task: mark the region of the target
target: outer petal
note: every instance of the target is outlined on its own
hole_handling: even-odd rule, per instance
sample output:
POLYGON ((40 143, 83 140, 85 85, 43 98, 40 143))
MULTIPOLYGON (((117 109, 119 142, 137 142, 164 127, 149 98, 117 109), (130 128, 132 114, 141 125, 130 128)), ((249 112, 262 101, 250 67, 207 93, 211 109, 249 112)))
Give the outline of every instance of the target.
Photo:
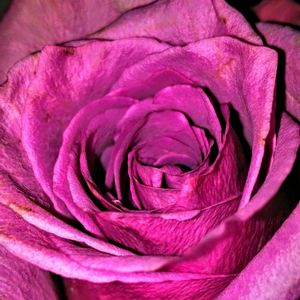
MULTIPOLYGON (((300 88, 299 84, 300 78, 300 32, 289 27, 272 24, 264 23, 258 23, 257 27, 264 36, 268 44, 272 46, 276 47, 284 51, 284 55, 283 59, 282 64, 285 64, 285 68, 281 71, 285 72, 286 103, 286 110, 292 115, 300 121, 300 88)), ((278 82, 280 88, 284 89, 282 88, 283 82, 278 82)), ((299 22, 300 20, 300 5, 299 7, 299 22)))
POLYGON ((1 299, 18 300, 36 299, 45 300, 55 300, 60 298, 56 294, 53 282, 51 280, 50 274, 41 269, 14 256, 1 246, 0 247, 0 293, 1 299))
MULTIPOLYGON (((26 94, 22 96, 25 110, 22 114, 22 143, 27 153, 37 179, 44 190, 55 204, 58 211, 67 215, 67 208, 53 195, 52 186, 53 169, 62 139, 62 134, 70 120, 82 106, 104 95, 124 70, 126 68, 151 53, 162 50, 167 47, 153 40, 126 40, 114 42, 91 42, 78 47, 46 47, 35 59, 35 65, 29 60, 20 65, 26 70, 33 70, 34 74, 33 79, 17 86, 13 85, 7 87, 16 91, 26 88, 26 94)), ((18 67, 17 65, 9 77, 13 78, 18 67)), ((7 103, 12 98, 4 98, 7 103)))
POLYGON ((251 262, 239 276, 230 285, 218 299, 223 300, 231 298, 245 300, 255 299, 268 300, 278 299, 283 300, 295 300, 300 298, 300 221, 300 203, 293 213, 289 217, 272 239, 263 249, 251 262))
POLYGON ((229 35, 230 36, 235 36, 253 43, 261 44, 261 40, 254 32, 244 17, 222 0, 204 0, 200 1, 194 0, 187 0, 183 1, 179 0, 170 1, 166 0, 161 0, 148 7, 137 9, 125 15, 118 20, 113 25, 92 36, 102 38, 117 39, 131 37, 153 37, 159 40, 175 45, 182 45, 200 40, 206 38, 229 35))
POLYGON ((7 69, 20 59, 33 52, 39 50, 46 45, 60 43, 71 40, 81 38, 98 30, 106 26, 130 9, 153 2, 153 0, 113 0, 80 0, 76 1, 68 0, 64 1, 56 0, 49 1, 45 0, 36 1, 26 0, 13 0, 8 12, 1 21, 0 28, 0 82, 5 81, 7 69))

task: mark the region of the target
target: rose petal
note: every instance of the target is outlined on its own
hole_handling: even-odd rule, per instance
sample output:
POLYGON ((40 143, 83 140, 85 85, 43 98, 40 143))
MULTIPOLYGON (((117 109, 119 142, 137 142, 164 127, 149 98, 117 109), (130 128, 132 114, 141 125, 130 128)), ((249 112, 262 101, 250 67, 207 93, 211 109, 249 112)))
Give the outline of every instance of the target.
POLYGON ((87 212, 95 211, 96 207, 88 197, 84 191, 80 190, 80 184, 74 180, 79 176, 74 176, 74 172, 78 174, 79 156, 79 152, 76 145, 84 138, 85 130, 88 129, 88 124, 96 119, 98 122, 99 132, 102 128, 104 136, 100 142, 105 144, 113 141, 114 135, 118 121, 126 111, 135 101, 129 98, 115 97, 105 97, 100 100, 92 102, 79 111, 71 121, 64 133, 63 140, 54 169, 53 180, 53 191, 64 203, 75 218, 77 218, 84 227, 95 234, 99 235, 101 231, 94 223, 91 216, 87 212))
POLYGON ((191 252, 189 262, 187 258, 172 264, 164 270, 174 271, 187 270, 190 272, 198 272, 219 273, 221 269, 225 273, 235 273, 240 272, 272 236, 283 222, 291 210, 291 204, 285 196, 280 193, 276 194, 285 179, 291 170, 295 161, 300 142, 299 127, 290 117, 283 115, 279 132, 272 165, 264 183, 260 189, 249 204, 224 222, 205 237, 197 249, 191 252), (282 160, 283 154, 286 159, 282 160))
POLYGON ((9 9, 0 24, 0 83, 5 80, 7 70, 16 62, 27 55, 40 49, 47 45, 59 43, 83 37, 105 27, 128 10, 151 3, 154 0, 135 0, 131 1, 125 0, 118 0, 114 1, 108 0, 79 0, 75 2, 70 0, 62 1, 56 0, 50 1, 13 0, 9 9))
POLYGON ((190 217, 182 218, 181 214, 186 216, 186 212, 178 212, 173 214, 173 217, 164 214, 144 212, 136 213, 100 212, 94 216, 106 236, 111 240, 141 254, 152 255, 177 255, 182 254, 191 247, 197 245, 207 232, 217 225, 227 217, 233 214, 237 210, 241 196, 237 196, 216 205, 200 210, 193 212, 190 217))
MULTIPOLYGON (((107 254, 91 250, 59 238, 35 227, 22 219, 32 212, 22 212, 22 217, 9 208, 0 204, 0 244, 2 245, 13 254, 20 258, 49 271, 53 272, 62 276, 97 282, 109 282, 117 280, 128 282, 159 282, 167 280, 179 280, 200 279, 206 276, 201 274, 171 273, 156 273, 150 272, 157 269, 172 259, 166 256, 160 257, 151 257, 133 256, 126 250, 130 257, 119 256, 108 257, 107 254), (91 265, 83 263, 86 256, 87 262, 93 262, 91 265), (96 260, 91 258, 91 256, 96 256, 96 260)), ((19 214, 22 208, 17 209, 11 205, 19 214)))
MULTIPOLYGON (((300 75, 300 68, 299 64, 300 58, 300 35, 299 31, 298 31, 286 26, 284 27, 279 25, 263 23, 258 23, 257 26, 258 30, 263 34, 267 41, 268 45, 277 47, 284 51, 284 59, 285 67, 283 71, 285 72, 285 79, 286 101, 286 110, 297 119, 300 120, 300 89, 299 85, 300 75)), ((300 20, 300 5, 299 7, 299 22, 300 20)), ((279 84, 279 88, 284 88, 279 84)))
POLYGON ((226 300, 230 297, 237 299, 259 299, 263 300, 280 299, 285 300, 298 299, 300 295, 300 276, 299 272, 300 268, 300 205, 297 207, 266 246, 262 250, 236 278, 218 299, 226 300))
POLYGON ((241 205, 243 206, 248 202, 260 170, 261 163, 264 155, 265 141, 270 129, 269 125, 273 123, 272 112, 274 100, 275 82, 277 67, 277 55, 275 51, 264 47, 250 45, 229 37, 221 37, 219 38, 209 39, 190 44, 185 47, 178 47, 169 49, 159 54, 150 56, 137 64, 126 70, 114 86, 113 91, 122 95, 129 95, 134 98, 145 97, 150 97, 157 93, 157 89, 161 89, 169 85, 168 76, 171 68, 173 74, 181 74, 175 78, 172 78, 173 84, 181 84, 186 82, 186 78, 198 85, 208 87, 214 94, 220 103, 231 103, 238 112, 243 126, 244 134, 252 147, 252 159, 244 191, 241 205), (163 72, 165 72, 165 80, 161 80, 163 72))
POLYGON ((23 261, 9 253, 6 249, 0 246, 0 294, 2 299, 18 300, 23 299, 36 299, 55 300, 60 298, 55 292, 54 284, 51 279, 50 274, 29 263, 23 261))
POLYGON ((204 0, 200 1, 194 0, 186 0, 183 2, 179 0, 170 1, 165 0, 155 3, 148 7, 136 9, 126 14, 118 20, 110 27, 93 35, 95 37, 111 39, 118 39, 132 37, 153 37, 159 40, 175 45, 181 45, 207 38, 226 35, 235 36, 256 44, 261 44, 261 40, 254 32, 245 20, 244 17, 222 0, 204 0))
POLYGON ((144 300, 169 299, 214 299, 219 293, 235 276, 218 276, 212 277, 208 276, 200 280, 169 281, 158 283, 136 283, 128 284, 117 282, 106 284, 94 284, 90 282, 68 279, 64 281, 67 293, 70 299, 77 300, 84 299, 88 300, 101 299, 111 300, 124 299, 133 300, 137 299, 144 300))
MULTIPOLYGON (((30 70, 34 68, 35 75, 30 84, 30 88, 26 89, 26 95, 25 112, 23 116, 22 141, 38 181, 55 205, 59 212, 67 215, 67 210, 59 199, 53 195, 52 186, 53 167, 57 156, 62 139, 62 134, 70 120, 80 108, 93 100, 98 99, 105 94, 110 87, 120 75, 125 68, 153 52, 162 50, 166 47, 156 42, 148 40, 131 40, 116 42, 92 42, 75 48, 61 47, 46 47, 37 58, 38 64, 33 66, 29 59, 23 67, 30 70)), ((7 87, 17 89, 25 88, 28 83, 26 80, 23 85, 7 87)), ((14 78, 15 71, 10 75, 14 78)))

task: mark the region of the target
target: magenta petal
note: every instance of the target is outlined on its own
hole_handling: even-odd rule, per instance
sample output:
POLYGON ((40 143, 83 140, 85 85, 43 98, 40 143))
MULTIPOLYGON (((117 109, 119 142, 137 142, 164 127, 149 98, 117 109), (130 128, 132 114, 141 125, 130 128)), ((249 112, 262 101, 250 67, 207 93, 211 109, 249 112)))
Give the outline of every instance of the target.
POLYGON ((0 28, 0 82, 5 80, 7 70, 16 62, 27 55, 40 49, 47 45, 55 44, 65 42, 71 40, 82 38, 108 25, 122 14, 130 9, 153 2, 153 0, 136 0, 132 1, 124 0, 113 1, 109 0, 79 0, 75 2, 71 0, 60 1, 58 0, 49 1, 13 0, 9 10, 1 21, 0 28))
POLYGON ((274 50, 264 47, 251 45, 229 37, 220 37, 192 43, 185 47, 177 47, 168 49, 163 52, 147 58, 126 70, 114 86, 113 90, 118 93, 136 98, 153 96, 161 89, 169 85, 168 78, 169 70, 173 70, 172 74, 181 74, 173 84, 183 84, 183 78, 187 78, 196 85, 208 87, 220 103, 231 103, 238 112, 243 126, 244 134, 252 147, 252 159, 243 195, 242 206, 248 202, 259 173, 265 149, 265 141, 270 129, 272 121, 272 111, 274 102, 275 82, 277 67, 277 54, 274 50), (157 74, 160 75, 159 86, 157 82, 157 74), (200 73, 199 70, 206 70, 200 73), (165 77, 161 76, 165 72, 165 77))
POLYGON ((276 194, 292 168, 296 157, 300 142, 299 127, 290 117, 283 115, 280 126, 277 142, 271 167, 264 183, 248 205, 229 218, 206 236, 196 249, 191 250, 190 257, 171 264, 166 270, 179 271, 183 270, 191 272, 199 272, 218 273, 221 271, 225 273, 235 273, 240 272, 261 249, 264 245, 272 236, 283 222, 290 212, 291 208, 287 198, 281 193, 276 194), (283 155, 286 159, 282 160, 283 155))
POLYGON ((124 15, 111 26, 92 36, 103 38, 114 39, 133 37, 153 37, 159 40, 170 43, 172 45, 181 45, 207 38, 226 35, 235 36, 256 44, 261 44, 261 40, 254 32, 243 16, 227 4, 222 0, 204 0, 200 1, 194 0, 184 0, 186 1, 176 0, 172 1, 162 0, 148 7, 136 9, 124 15))
MULTIPOLYGON (((150 40, 132 40, 128 41, 108 42, 93 42, 77 47, 47 47, 38 55, 15 67, 11 73, 10 78, 14 77, 21 65, 23 69, 36 73, 31 82, 26 77, 22 83, 13 81, 13 85, 5 85, 4 87, 18 92, 22 89, 22 99, 26 98, 25 109, 22 120, 22 142, 28 155, 37 179, 47 194, 55 204, 58 211, 67 215, 67 210, 59 199, 53 195, 52 186, 53 167, 62 141, 62 134, 71 119, 81 107, 96 99, 102 97, 125 69, 151 53, 162 50, 166 47, 161 44, 150 40), (30 88, 26 87, 30 83, 30 88), (40 130, 36 130, 37 126, 40 130)), ((8 95, 5 101, 15 100, 13 95, 8 95)))
POLYGON ((300 266, 300 204, 289 217, 274 236, 261 251, 238 276, 221 295, 218 299, 222 300, 226 300, 230 298, 238 299, 242 298, 249 299, 262 299, 260 300, 277 299, 287 300, 294 299, 299 299, 300 293, 300 272, 299 274, 300 266))
POLYGON ((210 276, 208 275, 199 280, 166 281, 159 283, 133 283, 129 284, 118 282, 103 284, 95 284, 87 281, 83 281, 68 279, 64 280, 67 294, 71 300, 79 300, 83 299, 88 300, 102 299, 109 300, 120 300, 124 299, 129 300, 146 300, 169 299, 200 299, 211 300, 215 298, 234 277, 235 276, 210 276))
MULTIPOLYGON (((263 23, 258 23, 257 27, 264 36, 266 40, 268 45, 276 47, 284 51, 285 66, 284 70, 285 74, 286 102, 286 110, 297 119, 300 120, 300 87, 299 83, 300 79, 300 36, 300 32, 287 26, 282 26, 273 24, 263 23)), ((299 7, 299 22, 300 20, 300 5, 299 7)))
POLYGON ((55 288, 49 273, 37 267, 14 256, 1 246, 0 247, 0 293, 1 299, 17 300, 26 299, 35 299, 56 300, 60 298, 56 293, 55 288))
MULTIPOLYGON (((204 209, 187 212, 161 213, 156 212, 152 213, 148 212, 127 213, 109 212, 100 212, 95 215, 99 225, 107 237, 111 240, 141 254, 152 255, 181 255, 192 246, 196 246, 209 230, 213 228, 226 218, 235 213, 238 207, 240 199, 240 194, 216 205, 211 206, 204 209)), ((160 197, 164 197, 163 193, 160 197)))

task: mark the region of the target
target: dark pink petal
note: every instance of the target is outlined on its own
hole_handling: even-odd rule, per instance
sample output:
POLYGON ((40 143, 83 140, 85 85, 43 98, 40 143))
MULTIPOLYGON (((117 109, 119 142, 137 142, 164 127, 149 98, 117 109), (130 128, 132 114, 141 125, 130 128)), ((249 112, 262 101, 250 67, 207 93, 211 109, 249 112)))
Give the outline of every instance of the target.
POLYGON ((264 47, 250 45, 229 37, 221 37, 196 42, 184 47, 175 47, 158 54, 148 57, 125 71, 112 89, 114 93, 126 95, 136 98, 150 97, 156 94, 158 90, 170 85, 169 75, 171 74, 172 85, 185 83, 188 79, 196 85, 207 87, 216 97, 220 103, 231 103, 238 112, 243 126, 244 134, 252 147, 252 159, 242 201, 242 207, 246 204, 250 197, 259 172, 265 149, 265 141, 270 129, 270 124, 273 123, 272 112, 274 100, 275 82, 277 67, 277 55, 275 51, 264 47))
POLYGON ((261 21, 271 21, 283 23, 287 23, 296 25, 300 25, 300 5, 295 2, 297 1, 289 0, 264 0, 256 6, 253 9, 257 16, 261 21))
MULTIPOLYGON (((128 249, 132 250, 141 254, 152 255, 181 255, 189 248, 197 245, 206 234, 209 231, 221 222, 221 221, 235 213, 239 205, 240 196, 236 196, 223 202, 204 209, 186 212, 160 213, 139 212, 135 213, 100 212, 95 216, 101 229, 108 238, 113 241, 124 246, 128 249)), ((164 195, 159 195, 163 200, 164 195)))
POLYGON ((35 299, 54 300, 59 299, 53 283, 51 279, 50 274, 43 270, 14 256, 1 246, 0 247, 0 293, 1 299, 13 300, 30 299, 35 299))
POLYGON ((50 1, 44 0, 40 1, 22 0, 13 0, 9 10, 1 21, 0 28, 0 82, 5 81, 7 70, 16 62, 27 55, 40 49, 47 45, 65 42, 71 40, 82 38, 106 26, 116 19, 125 12, 139 6, 151 3, 154 0, 135 0, 131 1, 125 0, 82 0, 74 1, 68 0, 64 1, 56 0, 50 1))
MULTIPOLYGON (((172 178, 174 181, 177 179, 179 186, 175 188, 170 188, 152 187, 139 181, 139 175, 138 170, 134 170, 135 164, 133 163, 132 187, 141 202, 148 205, 148 209, 184 210, 201 209, 221 202, 242 192, 246 178, 247 166, 244 158, 242 154, 242 149, 236 135, 232 129, 227 127, 223 143, 220 148, 217 158, 212 165, 205 168, 197 168, 189 172, 178 175, 173 175, 172 178)), ((143 172, 143 168, 139 171, 143 172)))
POLYGON ((272 299, 280 299, 284 300, 299 299, 300 293, 300 276, 299 272, 300 268, 300 204, 289 217, 274 236, 262 250, 236 278, 218 299, 226 300, 231 297, 237 299, 241 298, 250 299, 259 299, 263 300, 272 299))
MULTIPOLYGON (((7 88, 19 92, 20 88, 25 95, 20 95, 27 100, 24 104, 25 110, 23 114, 22 142, 28 155, 37 179, 60 213, 67 214, 67 210, 63 203, 53 194, 52 185, 53 168, 62 140, 62 134, 70 120, 82 106, 104 95, 126 67, 138 61, 151 53, 165 49, 163 45, 150 40, 131 40, 116 42, 93 42, 77 47, 47 47, 33 60, 26 60, 22 66, 25 70, 33 71, 35 75, 31 81, 24 80, 23 84, 13 85, 7 85, 7 88), (30 89, 26 87, 30 84, 30 89)), ((17 65, 9 77, 14 77, 18 69, 17 65)), ((11 98, 4 98, 7 103, 14 95, 12 93, 11 98)))
POLYGON ((132 37, 153 37, 159 40, 170 43, 172 45, 181 45, 207 38, 219 36, 235 36, 253 43, 261 44, 261 40, 254 32, 243 16, 227 4, 222 0, 204 0, 200 1, 194 0, 187 0, 183 1, 179 0, 170 1, 166 0, 162 0, 148 7, 136 9, 124 15, 111 26, 92 36, 111 39, 118 39, 132 37))
MULTIPOLYGON (((58 238, 57 236, 37 228, 26 221, 34 218, 34 213, 27 208, 19 206, 15 206, 11 203, 9 208, 0 204, 0 244, 12 253, 18 257, 44 269, 58 274, 62 276, 97 282, 109 282, 117 280, 128 282, 137 282, 141 281, 152 282, 159 282, 167 280, 173 280, 198 279, 206 276, 199 274, 173 273, 156 273, 150 272, 159 268, 173 258, 165 256, 145 257, 132 255, 129 251, 123 250, 108 244, 105 251, 110 249, 116 251, 117 256, 110 256, 106 253, 80 246, 64 239, 58 238)), ((103 247, 105 243, 98 241, 103 247)), ((50 223, 47 227, 51 227, 50 223)))
MULTIPOLYGON (((300 35, 299 31, 293 29, 287 26, 282 26, 273 24, 263 23, 258 23, 257 27, 266 39, 268 45, 276 47, 284 51, 284 57, 285 67, 283 71, 285 72, 285 79, 286 101, 286 110, 297 119, 300 120, 300 87, 299 83, 300 79, 300 35)), ((300 5, 299 7, 299 23, 300 21, 300 5)), ((283 88, 280 84, 279 88, 283 88)))
MULTIPOLYGON (((99 142, 103 148, 113 142, 117 124, 127 110, 135 101, 129 98, 119 97, 105 97, 100 100, 95 101, 83 107, 73 118, 68 126, 65 130, 63 135, 63 139, 55 165, 53 175, 53 193, 60 198, 64 203, 73 216, 78 219, 85 228, 95 234, 99 235, 101 231, 94 223, 91 216, 89 216, 89 212, 96 211, 97 207, 92 203, 85 191, 81 188, 79 164, 79 151, 78 146, 84 138, 90 122, 97 121, 98 131, 103 134, 102 138, 99 142)), ((93 153, 86 153, 87 156, 93 153)))
POLYGON ((204 238, 200 244, 197 250, 191 251, 189 259, 185 258, 180 262, 173 263, 168 267, 163 270, 198 272, 217 273, 222 272, 230 274, 240 272, 272 236, 282 223, 290 212, 290 204, 283 193, 276 194, 285 179, 289 173, 294 163, 300 143, 299 126, 290 117, 283 115, 281 122, 276 146, 274 156, 271 167, 264 183, 248 205, 229 218, 204 238), (281 157, 285 157, 284 162, 281 157))
POLYGON ((133 300, 139 299, 140 300, 175 299, 184 299, 188 300, 195 299, 206 299, 204 300, 214 299, 235 276, 220 276, 207 276, 202 279, 198 280, 167 281, 159 283, 132 283, 128 284, 119 282, 115 282, 106 284, 96 284, 86 281, 82 281, 69 279, 65 279, 65 285, 68 297, 73 300, 79 300, 83 299, 88 300, 120 300, 124 299, 133 300))

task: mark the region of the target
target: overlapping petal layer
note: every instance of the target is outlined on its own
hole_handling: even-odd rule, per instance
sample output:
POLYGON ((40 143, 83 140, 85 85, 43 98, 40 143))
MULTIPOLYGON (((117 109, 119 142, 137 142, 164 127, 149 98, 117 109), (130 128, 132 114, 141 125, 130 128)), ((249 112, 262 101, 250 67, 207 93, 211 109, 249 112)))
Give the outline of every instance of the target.
POLYGON ((0 82, 5 81, 7 71, 15 62, 32 53, 39 50, 48 45, 65 42, 71 40, 83 38, 88 35, 106 26, 115 20, 125 12, 134 8, 149 4, 154 0, 113 0, 79 0, 75 2, 70 0, 62 1, 56 0, 50 1, 44 0, 40 1, 22 0, 12 0, 8 11, 0 22, 0 82))
MULTIPOLYGON (((281 62, 284 66, 285 83, 279 82, 280 86, 283 90, 283 85, 285 84, 285 91, 286 101, 285 105, 287 111, 297 119, 300 120, 300 89, 299 85, 300 75, 300 68, 299 64, 300 58, 300 34, 298 31, 286 26, 282 26, 273 24, 263 23, 258 23, 257 26, 258 30, 262 33, 266 40, 268 45, 275 47, 284 51, 280 53, 282 57, 282 62, 281 62)), ((300 15, 300 7, 299 9, 299 17, 300 15)))
POLYGON ((23 299, 34 299, 57 300, 59 297, 52 280, 50 276, 46 271, 42 270, 37 267, 14 256, 1 246, 0 249, 0 294, 2 299, 18 300, 23 299))

